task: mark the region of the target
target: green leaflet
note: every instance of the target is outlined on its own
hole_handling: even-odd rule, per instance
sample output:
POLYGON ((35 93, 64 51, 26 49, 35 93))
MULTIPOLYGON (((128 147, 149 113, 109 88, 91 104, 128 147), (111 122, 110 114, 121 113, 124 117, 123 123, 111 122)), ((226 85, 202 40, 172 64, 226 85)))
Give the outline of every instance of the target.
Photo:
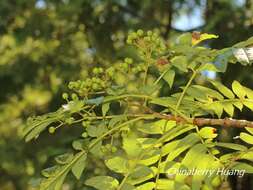
POLYGON ((165 179, 159 179, 157 185, 157 189, 160 190, 176 189, 181 190, 190 190, 190 187, 181 183, 178 183, 173 180, 165 179))
POLYGON ((253 151, 252 150, 245 153, 242 153, 241 158, 242 159, 248 160, 252 162, 253 162, 253 151))
POLYGON ((159 159, 160 157, 160 153, 161 153, 159 149, 154 149, 152 150, 151 150, 147 152, 145 152, 145 154, 142 158, 138 163, 148 166, 149 166, 156 163, 159 159))
POLYGON ((242 99, 246 96, 246 92, 244 88, 238 81, 234 81, 232 84, 232 88, 234 93, 240 98, 242 99))
POLYGON ((155 183, 153 182, 149 182, 147 183, 146 183, 137 187, 136 190, 153 190, 154 186, 155 188, 155 183))
POLYGON ((244 146, 239 144, 230 143, 216 142, 218 143, 213 144, 217 146, 226 148, 240 151, 244 151, 247 150, 247 147, 244 146))
POLYGON ((250 128, 246 127, 245 129, 252 135, 253 135, 253 128, 250 128))
POLYGON ((50 120, 46 120, 43 122, 37 125, 31 130, 27 133, 25 135, 25 141, 27 142, 33 139, 34 138, 35 138, 44 130, 52 123, 57 120, 51 119, 50 120))
POLYGON ((207 99, 209 97, 214 98, 219 100, 223 100, 224 99, 222 95, 218 92, 212 89, 198 85, 193 85, 190 87, 194 89, 191 90, 196 91, 200 92, 198 93, 204 94, 207 99))
POLYGON ((240 171, 245 170, 246 173, 248 173, 252 174, 253 172, 253 166, 245 163, 239 162, 234 162, 233 166, 229 169, 234 170, 239 170, 240 171))
POLYGON ((58 121, 59 120, 63 117, 64 117, 63 113, 64 113, 62 109, 59 109, 58 111, 47 114, 44 115, 33 119, 28 120, 26 127, 23 130, 23 136, 25 137, 26 143, 34 138, 35 138, 44 130, 51 124, 58 121))
POLYGON ((199 134, 202 138, 208 138, 212 139, 216 137, 217 137, 217 133, 215 133, 216 131, 216 129, 212 127, 204 127, 200 129, 199 134))
POLYGON ((150 170, 153 172, 151 172, 147 175, 140 177, 136 178, 132 178, 131 176, 129 177, 128 182, 134 185, 141 184, 146 181, 150 180, 150 179, 154 178, 157 172, 157 168, 155 167, 150 167, 150 170))
POLYGON ((111 170, 117 173, 127 173, 129 168, 128 161, 122 157, 117 157, 119 156, 115 157, 114 157, 105 161, 105 165, 111 170))
POLYGON ((92 104, 96 105, 100 105, 102 102, 103 104, 104 98, 103 96, 99 97, 93 99, 89 99, 84 102, 87 104, 89 104, 94 105, 92 104))
POLYGON ((171 65, 172 65, 178 69, 183 72, 187 72, 187 58, 184 56, 178 56, 174 57, 171 61, 171 65))
POLYGON ((161 119, 161 120, 156 121, 154 122, 150 122, 146 124, 139 126, 138 125, 138 130, 144 133, 151 134, 162 134, 167 131, 171 129, 176 126, 176 122, 174 121, 169 121, 161 119))
POLYGON ((233 47, 235 47, 240 48, 238 47, 242 48, 240 47, 245 47, 249 45, 253 44, 253 37, 251 37, 245 41, 240 42, 234 45, 233 47))
POLYGON ((235 97, 232 91, 221 83, 217 81, 211 80, 210 81, 214 87, 218 90, 225 96, 228 98, 233 99, 235 97))
POLYGON ((102 105, 102 112, 103 116, 105 116, 109 110, 110 108, 110 103, 106 103, 102 105))
POLYGON ((204 63, 206 64, 202 64, 199 68, 199 71, 210 71, 219 72, 223 72, 219 70, 220 69, 216 67, 215 64, 209 63, 204 63))
POLYGON ((224 72, 227 70, 227 66, 229 61, 230 61, 233 56, 233 53, 231 48, 224 48, 226 49, 217 50, 217 55, 214 59, 213 62, 219 70, 219 71, 224 72))
POLYGON ((191 46, 192 42, 192 37, 191 33, 183 33, 185 34, 181 34, 177 39, 177 42, 180 46, 181 45, 191 46))
MULTIPOLYGON (((64 165, 58 166, 55 167, 51 173, 51 174, 47 172, 46 178, 43 179, 40 184, 40 190, 46 190, 50 189, 55 190, 61 190, 61 187, 64 180, 68 173, 79 160, 84 158, 82 157, 87 154, 86 153, 85 151, 81 151, 73 157, 73 159, 68 163, 64 165)), ((45 170, 44 173, 45 175, 45 170)))
POLYGON ((76 140, 72 142, 72 147, 76 150, 80 150, 78 151, 82 150, 81 151, 85 149, 85 145, 84 147, 85 143, 86 142, 82 139, 79 139, 77 140, 76 140))
POLYGON ((85 154, 79 153, 77 154, 81 154, 81 156, 74 164, 71 170, 74 176, 78 179, 80 179, 81 176, 86 166, 86 161, 87 155, 85 154))
POLYGON ((205 107, 205 109, 210 110, 211 110, 220 118, 223 112, 223 107, 221 103, 217 101, 218 102, 214 102, 208 103, 204 105, 205 107))
POLYGON ((168 132, 163 136, 166 138, 162 139, 165 141, 163 142, 167 142, 171 140, 172 140, 178 136, 187 132, 193 129, 194 129, 196 128, 192 125, 182 125, 180 126, 176 126, 178 127, 174 128, 168 132))
POLYGON ((145 178, 147 176, 151 174, 151 175, 153 174, 153 170, 150 168, 144 165, 140 165, 136 166, 133 172, 132 171, 129 177, 134 180, 137 179, 141 178, 145 178))
POLYGON ((240 135, 240 139, 249 144, 253 144, 253 136, 243 132, 241 132, 240 135))
POLYGON ((112 177, 108 176, 95 176, 97 177, 93 177, 85 181, 85 184, 89 186, 91 186, 99 190, 116 190, 116 188, 117 188, 119 184, 118 180, 112 177))
POLYGON ((192 169, 198 165, 198 163, 196 163, 196 160, 201 160, 202 158, 205 154, 207 150, 207 148, 202 144, 197 144, 195 145, 188 151, 186 155, 182 161, 182 163, 185 167, 186 165, 188 169, 192 169))
POLYGON ((171 161, 173 160, 186 150, 191 147, 195 144, 200 141, 200 140, 199 136, 195 133, 191 133, 182 139, 174 141, 171 142, 166 144, 162 147, 162 151, 163 155, 167 155, 168 154, 166 161, 171 161))
POLYGON ((107 132, 108 130, 104 123, 102 123, 96 126, 94 125, 89 125, 87 128, 87 132, 89 136, 94 137, 98 137, 107 132))
POLYGON ((69 163, 73 158, 73 154, 71 153, 65 153, 65 154, 57 156, 55 159, 55 161, 59 164, 64 164, 62 165, 69 163))
POLYGON ((132 186, 134 185, 127 183, 129 182, 126 182, 122 185, 121 190, 135 190, 135 186, 132 186))
POLYGON ((142 148, 140 142, 138 141, 136 137, 130 137, 132 136, 123 138, 123 148, 127 154, 130 158, 134 158, 138 157, 141 153, 142 152, 142 148))
POLYGON ((169 70, 164 74, 163 78, 168 84, 170 87, 171 88, 172 88, 175 76, 175 71, 173 70, 169 70))
MULTIPOLYGON (((216 161, 214 159, 211 155, 206 154, 202 156, 202 157, 198 162, 197 167, 196 165, 196 170, 201 171, 206 171, 211 170, 215 171, 214 170, 219 168, 220 164, 216 161)), ((194 190, 200 190, 202 186, 203 181, 207 178, 209 178, 211 174, 199 174, 201 175, 193 175, 191 189, 194 190)), ((212 175, 216 175, 214 174, 212 174, 212 175)))

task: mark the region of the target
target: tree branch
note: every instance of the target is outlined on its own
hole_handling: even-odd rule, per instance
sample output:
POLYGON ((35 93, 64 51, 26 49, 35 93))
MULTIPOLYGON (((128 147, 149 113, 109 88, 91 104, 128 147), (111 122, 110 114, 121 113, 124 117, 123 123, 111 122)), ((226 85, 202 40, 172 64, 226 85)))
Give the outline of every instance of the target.
POLYGON ((163 114, 155 112, 152 113, 158 117, 167 120, 172 120, 177 122, 178 123, 187 123, 196 125, 200 127, 205 126, 218 126, 231 127, 242 128, 246 127, 253 128, 253 121, 241 120, 234 119, 230 118, 219 119, 203 118, 193 118, 191 122, 187 121, 183 118, 179 116, 175 116, 170 114, 163 114))

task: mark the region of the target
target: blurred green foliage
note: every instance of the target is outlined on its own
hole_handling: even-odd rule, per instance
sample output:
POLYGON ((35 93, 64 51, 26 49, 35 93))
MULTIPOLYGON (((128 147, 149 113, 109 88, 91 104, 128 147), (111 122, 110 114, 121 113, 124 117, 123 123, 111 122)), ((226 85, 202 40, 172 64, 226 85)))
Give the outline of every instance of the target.
MULTIPOLYGON (((165 39, 173 38, 183 31, 173 26, 173 22, 177 20, 180 14, 189 15, 194 14, 196 8, 203 9, 204 24, 192 30, 206 31, 220 36, 219 43, 211 43, 207 45, 217 48, 226 47, 252 36, 253 26, 253 4, 252 0, 239 1, 235 0, 215 0, 211 1, 195 0, 159 0, 155 1, 149 0, 61 0, 0 0, 0 7, 0 183, 1 189, 29 189, 27 183, 31 176, 38 175, 40 170, 49 164, 49 158, 62 152, 62 148, 69 149, 67 145, 73 138, 76 132, 69 129, 52 137, 46 133, 38 140, 33 143, 25 144, 22 139, 21 130, 27 117, 31 115, 36 115, 54 110, 64 101, 60 98, 69 81, 85 78, 94 66, 106 66, 123 58, 133 54, 133 50, 125 44, 127 33, 138 28, 159 30, 165 39), (54 144, 53 148, 49 145, 54 144)), ((235 78, 247 86, 253 87, 252 78, 252 68, 243 68, 236 65, 228 67, 228 73, 221 79, 226 83, 231 83, 235 78)), ((244 118, 252 119, 248 113, 244 113, 244 118)))

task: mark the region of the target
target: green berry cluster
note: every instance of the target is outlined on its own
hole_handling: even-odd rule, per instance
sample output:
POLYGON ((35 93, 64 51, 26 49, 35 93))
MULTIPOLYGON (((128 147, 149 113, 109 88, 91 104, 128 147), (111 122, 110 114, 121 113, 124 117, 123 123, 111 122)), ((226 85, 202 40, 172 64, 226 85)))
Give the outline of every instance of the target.
MULTIPOLYGON (((108 85, 106 81, 96 76, 94 76, 94 77, 83 80, 71 81, 68 86, 69 88, 70 89, 75 91, 79 94, 81 95, 85 95, 89 93, 90 92, 99 91, 105 89, 107 86, 108 85)), ((93 73, 100 74, 100 71, 95 70, 95 73, 93 70, 93 73)))
POLYGON ((82 126, 85 128, 87 128, 89 125, 90 127, 91 121, 87 120, 86 120, 82 122, 82 126))
POLYGON ((95 75, 98 75, 104 73, 104 69, 100 67, 96 67, 92 69, 94 70, 91 72, 95 75))
POLYGON ((132 68, 132 72, 135 73, 136 73, 140 72, 145 71, 146 66, 145 65, 144 63, 141 63, 132 68))
POLYGON ((138 32, 132 32, 128 35, 127 42, 127 43, 131 45, 135 43, 139 38, 143 37, 144 33, 144 31, 140 29, 138 30, 136 31, 138 32))
POLYGON ((118 68, 116 68, 120 71, 125 72, 129 71, 130 67, 133 63, 133 59, 128 57, 124 59, 124 62, 120 63, 118 68))
POLYGON ((113 78, 115 73, 115 68, 113 67, 108 67, 110 68, 106 69, 106 76, 107 76, 111 78, 113 78))
POLYGON ((101 146, 101 152, 105 154, 109 154, 114 153, 117 151, 117 147, 114 146, 110 144, 105 144, 107 145, 101 146))
POLYGON ((163 40, 160 38, 158 32, 148 31, 145 33, 141 30, 137 30, 137 32, 134 32, 130 33, 127 39, 127 43, 130 45, 135 45, 140 51, 141 52, 153 51, 160 54, 166 50, 166 45, 165 45, 163 40))

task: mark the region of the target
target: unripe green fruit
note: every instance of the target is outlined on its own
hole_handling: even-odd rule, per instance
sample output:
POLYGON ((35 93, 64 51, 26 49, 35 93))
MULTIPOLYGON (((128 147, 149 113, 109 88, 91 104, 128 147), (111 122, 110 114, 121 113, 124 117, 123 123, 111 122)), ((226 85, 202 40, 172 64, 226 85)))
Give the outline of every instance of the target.
POLYGON ((104 69, 103 71, 103 68, 98 68, 99 73, 103 73, 104 69))
POLYGON ((55 128, 53 127, 49 127, 49 130, 48 130, 50 134, 53 134, 55 132, 55 128))
POLYGON ((100 148, 102 153, 106 153, 107 152, 107 148, 105 146, 101 146, 101 148, 100 148))
POLYGON ((106 72, 109 77, 113 77, 115 70, 113 67, 111 67, 107 69, 106 72))
POLYGON ((120 133, 116 132, 118 133, 116 133, 112 136, 115 138, 119 138, 120 137, 120 133))
POLYGON ((65 121, 66 123, 70 125, 71 124, 73 123, 74 119, 73 117, 69 117, 71 118, 67 118, 65 121))
POLYGON ((138 31, 137 29, 137 34, 138 36, 142 36, 144 32, 142 31, 144 30, 139 29, 138 31))
POLYGON ((92 72, 94 73, 92 74, 96 74, 94 75, 99 74, 99 69, 98 68, 94 68, 92 72))
POLYGON ((136 32, 133 32, 131 35, 133 39, 139 38, 138 37, 138 36, 136 32))
POLYGON ((150 42, 151 41, 151 37, 145 37, 143 38, 146 42, 150 42))
POLYGON ((67 93, 63 93, 62 96, 63 99, 67 100, 68 98, 68 94, 67 93))
POLYGON ((135 73, 139 72, 138 71, 137 68, 132 68, 132 72, 135 73))
POLYGON ((92 82, 96 82, 97 80, 97 78, 96 77, 92 77, 91 81, 92 79, 92 82))
POLYGON ((107 150, 111 150, 112 147, 111 144, 106 144, 105 147, 107 150))
POLYGON ((152 36, 153 32, 152 31, 148 31, 147 34, 148 36, 152 36))
POLYGON ((127 44, 131 45, 132 44, 132 40, 131 39, 127 39, 127 44))
POLYGON ((114 153, 118 150, 117 149, 114 145, 111 149, 112 153, 114 153))
POLYGON ((221 185, 221 180, 219 176, 216 176, 212 181, 211 183, 213 187, 217 187, 221 185))
POLYGON ((99 89, 99 85, 95 83, 93 84, 92 85, 92 89, 94 90, 98 90, 99 89))
POLYGON ((213 190, 211 189, 210 189, 205 183, 203 186, 202 184, 201 190, 213 190))
POLYGON ((82 121, 82 125, 83 127, 87 127, 87 125, 86 121, 82 121))
POLYGON ((125 57, 124 62, 128 64, 132 64, 133 62, 134 61, 130 58, 126 58, 125 57))
POLYGON ((84 138, 88 137, 88 133, 87 132, 83 132, 85 133, 82 133, 82 137, 84 138))
POLYGON ((73 93, 72 92, 71 97, 73 100, 78 100, 78 98, 77 94, 73 93))
POLYGON ((128 64, 126 63, 122 63, 122 68, 126 70, 128 69, 128 64))

